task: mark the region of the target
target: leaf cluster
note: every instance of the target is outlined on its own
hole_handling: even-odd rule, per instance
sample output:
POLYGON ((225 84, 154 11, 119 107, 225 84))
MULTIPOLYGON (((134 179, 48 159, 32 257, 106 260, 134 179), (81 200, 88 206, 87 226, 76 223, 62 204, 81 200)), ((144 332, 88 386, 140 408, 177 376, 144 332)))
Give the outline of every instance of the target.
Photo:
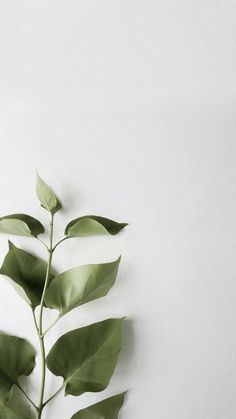
MULTIPOLYGON (((35 368, 36 351, 26 339, 8 334, 0 331, 0 419, 25 419, 5 405, 12 396, 13 387, 17 386, 35 410, 35 418, 40 419, 45 406, 62 390, 68 395, 79 396, 87 392, 100 392, 107 387, 114 371, 122 344, 122 318, 111 318, 73 330, 67 332, 56 341, 46 356, 44 342, 45 337, 52 327, 65 315, 72 310, 89 302, 106 296, 116 281, 120 262, 120 258, 106 263, 81 265, 58 274, 53 270, 52 259, 56 248, 64 241, 70 238, 105 234, 116 235, 128 224, 116 222, 107 218, 93 215, 86 215, 74 219, 66 225, 63 238, 57 243, 53 244, 53 223, 55 214, 62 208, 62 204, 52 189, 37 174, 36 193, 42 207, 50 213, 50 232, 49 245, 38 237, 46 230, 40 221, 27 214, 13 214, 0 217, 0 233, 35 238, 47 248, 48 260, 45 261, 28 252, 9 241, 9 248, 0 269, 1 278, 5 278, 25 301, 31 310, 40 344, 42 365, 42 378, 39 390, 39 404, 33 402, 20 384, 20 376, 29 376, 35 368), (64 383, 52 396, 45 400, 45 372, 46 366, 54 375, 62 377, 64 383), (58 318, 45 330, 43 323, 43 313, 45 307, 58 311, 58 318)), ((125 393, 121 393, 86 408, 75 413, 71 419, 117 419, 125 397, 125 393)))

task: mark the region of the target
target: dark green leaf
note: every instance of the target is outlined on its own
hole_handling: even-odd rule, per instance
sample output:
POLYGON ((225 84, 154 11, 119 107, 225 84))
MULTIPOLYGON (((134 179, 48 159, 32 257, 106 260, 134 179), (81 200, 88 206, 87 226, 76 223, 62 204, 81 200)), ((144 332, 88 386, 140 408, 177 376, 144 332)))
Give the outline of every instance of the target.
POLYGON ((88 236, 93 235, 108 234, 115 235, 121 231, 128 223, 118 223, 109 219, 103 217, 91 215, 85 215, 87 216, 80 217, 73 220, 66 226, 65 233, 67 236, 71 237, 88 236))
POLYGON ((11 336, 0 331, 0 404, 4 404, 9 398, 13 387, 17 382, 18 378, 23 375, 28 376, 33 370, 35 366, 35 351, 31 344, 26 340, 15 336, 11 336))
POLYGON ((45 301, 47 307, 59 310, 61 315, 65 314, 74 308, 88 302, 105 296, 113 285, 116 278, 120 260, 120 259, 110 263, 97 264, 83 265, 69 270, 54 278, 46 292, 45 301))
MULTIPOLYGON (((13 243, 9 241, 9 250, 4 260, 0 270, 0 274, 5 275, 9 281, 14 287, 16 290, 27 302, 29 304, 34 308, 41 303, 40 302, 44 285, 47 268, 47 264, 43 261, 34 256, 22 249, 16 247, 13 243)), ((50 282, 53 277, 50 273, 50 282)))
POLYGON ((47 358, 47 365, 50 371, 57 376, 62 376, 65 384, 65 394, 80 395, 86 392, 96 392, 104 390, 109 383, 117 362, 118 355, 121 349, 121 329, 122 319, 109 319, 82 328, 71 331, 60 337, 51 350, 47 358))
POLYGON ((41 177, 37 174, 36 189, 36 193, 39 200, 41 204, 41 206, 51 213, 54 214, 59 210, 62 208, 61 204, 59 200, 53 191, 52 188, 47 185, 41 177))
POLYGON ((73 415, 71 419, 118 419, 118 415, 121 408, 123 404, 125 396, 126 393, 122 393, 111 397, 86 408, 80 411, 73 415))
POLYGON ((0 419, 26 419, 12 411, 11 409, 5 406, 0 406, 0 419))
POLYGON ((36 237, 44 232, 44 228, 42 224, 36 219, 28 215, 24 214, 12 214, 6 216, 0 217, 0 233, 11 234, 21 236, 32 236, 36 237))

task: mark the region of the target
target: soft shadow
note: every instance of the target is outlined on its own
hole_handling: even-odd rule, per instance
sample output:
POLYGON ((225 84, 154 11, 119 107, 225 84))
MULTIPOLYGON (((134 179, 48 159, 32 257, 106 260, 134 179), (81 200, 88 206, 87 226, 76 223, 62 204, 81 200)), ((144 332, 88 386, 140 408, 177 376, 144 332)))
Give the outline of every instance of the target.
POLYGON ((134 369, 134 359, 135 337, 135 327, 133 319, 129 318, 124 319, 123 334, 123 345, 122 350, 119 357, 117 369, 115 374, 117 378, 121 378, 125 382, 132 373, 134 369))

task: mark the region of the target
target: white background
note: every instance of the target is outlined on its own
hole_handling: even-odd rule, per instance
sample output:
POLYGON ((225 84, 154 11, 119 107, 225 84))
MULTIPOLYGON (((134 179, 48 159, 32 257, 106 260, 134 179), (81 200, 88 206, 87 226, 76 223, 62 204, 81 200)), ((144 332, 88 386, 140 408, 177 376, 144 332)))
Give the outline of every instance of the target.
MULTIPOLYGON (((48 338, 48 348, 62 332, 112 316, 127 316, 124 337, 124 346, 116 372, 108 389, 100 394, 86 394, 80 398, 60 396, 44 414, 43 419, 67 419, 80 408, 124 389, 130 389, 121 419, 234 419, 236 414, 236 215, 235 181, 236 177, 236 4, 232 2, 207 2, 103 1, 17 1, 0 1, 0 202, 1 214, 20 212, 30 213, 46 222, 47 216, 37 203, 34 190, 35 168, 54 189, 64 204, 64 210, 57 218, 56 226, 59 238, 67 221, 80 215, 92 213, 131 223, 121 236, 90 239, 74 239, 65 243, 55 256, 55 264, 59 271, 84 263, 114 260, 121 252, 123 257, 117 284, 106 299, 91 303, 67 315, 48 338)), ((29 338, 37 346, 29 309, 2 277, 0 297, 0 329, 29 338)), ((12 237, 13 243, 45 257, 44 250, 32 240, 12 237)), ((35 401, 39 377, 37 369, 29 390, 35 401)), ((48 376, 47 395, 61 382, 48 376)), ((2 260, 7 249, 6 238, 0 237, 0 256, 2 260)))

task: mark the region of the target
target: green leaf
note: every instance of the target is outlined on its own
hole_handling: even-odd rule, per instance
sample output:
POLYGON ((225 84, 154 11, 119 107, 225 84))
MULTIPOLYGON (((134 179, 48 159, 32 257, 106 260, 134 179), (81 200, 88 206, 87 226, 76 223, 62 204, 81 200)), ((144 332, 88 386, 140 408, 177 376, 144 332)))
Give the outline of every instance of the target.
POLYGON ((71 419, 118 419, 118 415, 121 408, 124 402, 124 399, 126 394, 125 392, 111 397, 81 410, 73 415, 71 419))
MULTIPOLYGON (((40 302, 45 280, 47 268, 47 264, 43 261, 32 255, 24 250, 17 247, 11 242, 9 240, 9 250, 4 260, 0 270, 0 274, 7 276, 8 281, 13 285, 16 290, 26 302, 34 308, 41 303, 40 302)), ((50 282, 52 279, 54 275, 50 274, 50 282)))
POLYGON ((14 385, 16 384, 19 377, 23 375, 28 376, 33 370, 35 366, 35 357, 36 353, 33 347, 27 340, 14 336, 9 335, 3 332, 0 332, 0 404, 4 404, 9 398, 14 385))
POLYGON ((0 406, 0 419, 26 419, 12 411, 11 409, 5 406, 0 406))
POLYGON ((84 265, 71 269, 54 278, 46 292, 45 299, 46 306, 50 308, 59 310, 61 316, 62 315, 79 306, 90 301, 100 298, 106 295, 113 285, 116 278, 120 260, 120 258, 115 261, 108 263, 84 265))
POLYGON ((44 232, 44 228, 42 224, 36 219, 26 214, 13 214, 1 217, 0 218, 0 233, 17 235, 20 236, 28 236, 32 237, 32 236, 36 237, 44 232))
POLYGON ((62 376, 65 384, 65 394, 77 395, 78 396, 86 392, 98 392, 104 390, 109 383, 117 362, 118 355, 121 349, 121 326, 123 319, 110 319, 71 331, 60 337, 50 351, 47 360, 47 365, 50 371, 57 376, 62 376))
POLYGON ((103 217, 91 215, 85 215, 87 216, 80 217, 73 220, 67 225, 65 231, 65 235, 70 237, 74 237, 95 235, 108 234, 115 235, 121 231, 124 227, 128 225, 127 223, 118 223, 109 219, 103 217))
POLYGON ((47 185, 41 177, 37 174, 36 187, 36 193, 39 200, 41 204, 41 206, 51 213, 54 214, 59 210, 62 208, 61 204, 59 200, 53 191, 52 188, 47 185))

